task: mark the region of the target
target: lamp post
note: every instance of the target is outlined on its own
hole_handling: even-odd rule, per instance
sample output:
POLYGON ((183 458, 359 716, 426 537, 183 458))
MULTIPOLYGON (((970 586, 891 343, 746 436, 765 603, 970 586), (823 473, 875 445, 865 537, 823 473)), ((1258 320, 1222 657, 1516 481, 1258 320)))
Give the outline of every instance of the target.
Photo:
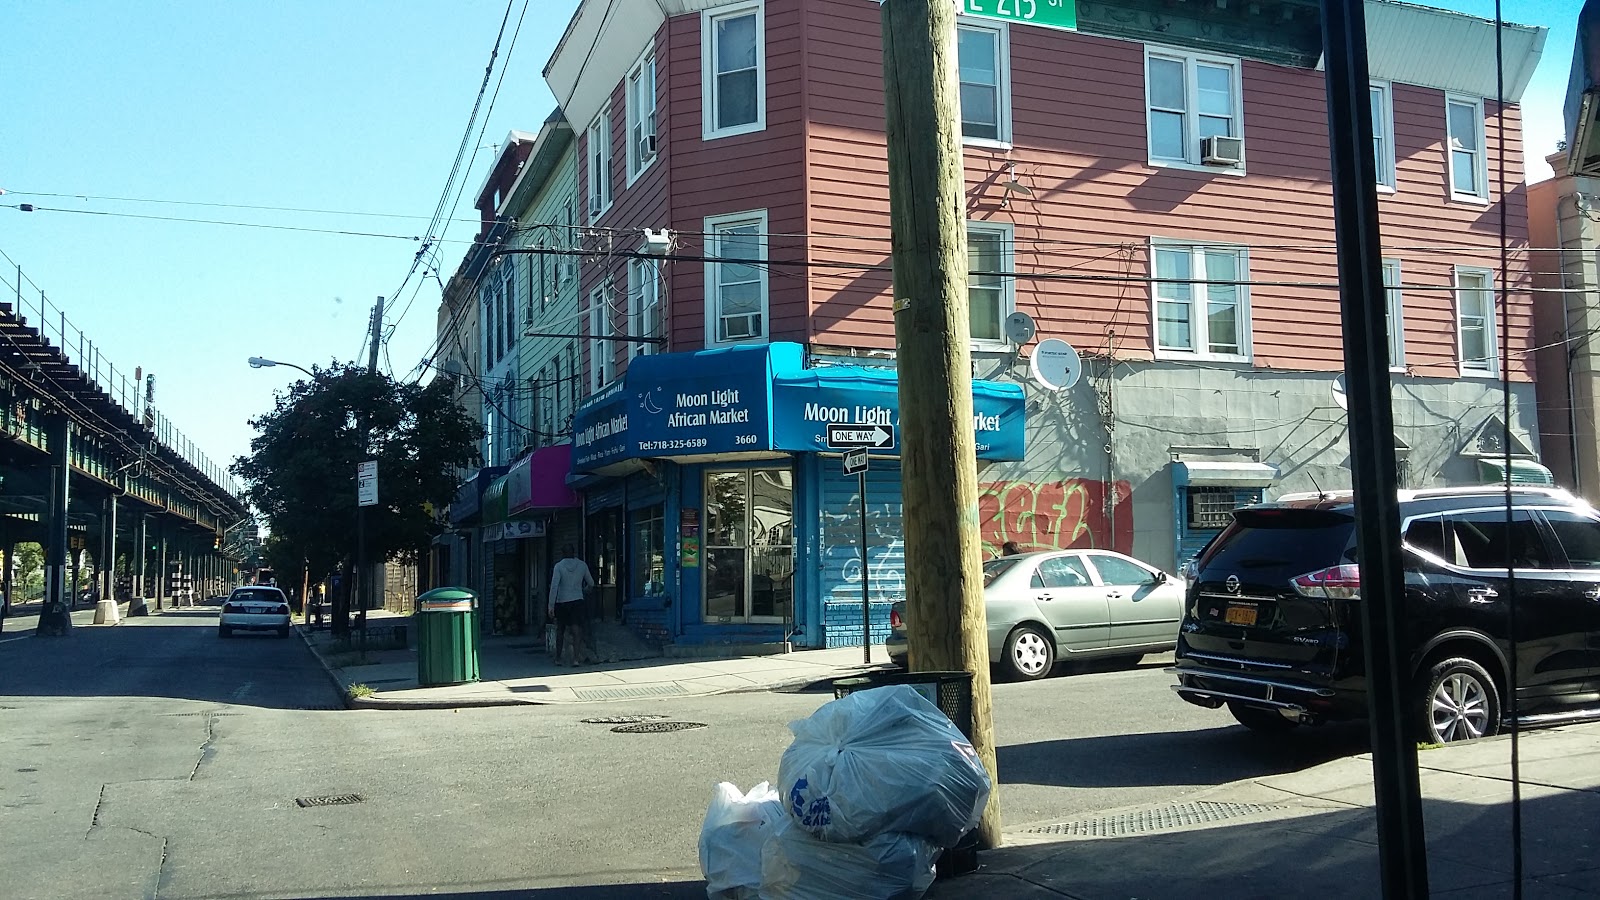
POLYGON ((315 378, 314 374, 308 370, 296 364, 259 357, 250 357, 247 361, 252 368, 264 368, 280 366, 286 366, 300 371, 304 373, 309 377, 315 378))

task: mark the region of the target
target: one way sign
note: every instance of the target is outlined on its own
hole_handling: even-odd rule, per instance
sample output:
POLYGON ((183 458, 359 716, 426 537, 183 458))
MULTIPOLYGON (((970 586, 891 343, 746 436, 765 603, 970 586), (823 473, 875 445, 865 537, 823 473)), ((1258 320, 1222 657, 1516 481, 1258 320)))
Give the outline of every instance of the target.
POLYGON ((827 434, 827 445, 829 449, 853 449, 858 448, 887 449, 895 446, 895 433, 893 425, 869 425, 829 423, 827 434))

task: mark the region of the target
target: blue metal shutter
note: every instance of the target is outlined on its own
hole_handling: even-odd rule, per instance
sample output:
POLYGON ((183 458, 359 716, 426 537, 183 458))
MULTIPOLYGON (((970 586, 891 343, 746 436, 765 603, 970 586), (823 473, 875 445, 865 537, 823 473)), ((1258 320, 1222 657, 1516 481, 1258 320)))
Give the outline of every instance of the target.
MULTIPOLYGON (((827 647, 860 646, 862 624, 861 596, 862 584, 861 523, 857 476, 843 476, 839 459, 829 458, 819 460, 823 471, 819 585, 823 604, 824 640, 827 647)), ((867 573, 871 604, 872 643, 882 643, 888 636, 889 604, 905 598, 904 533, 902 527, 901 475, 898 461, 874 459, 867 478, 867 573)))

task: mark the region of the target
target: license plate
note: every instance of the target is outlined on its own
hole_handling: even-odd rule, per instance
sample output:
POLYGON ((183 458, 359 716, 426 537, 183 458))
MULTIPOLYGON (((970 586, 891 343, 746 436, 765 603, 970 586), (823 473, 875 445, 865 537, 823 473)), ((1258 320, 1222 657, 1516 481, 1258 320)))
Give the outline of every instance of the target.
POLYGON ((1226 623, 1248 626, 1256 625, 1258 609, 1254 606, 1235 605, 1227 607, 1224 614, 1224 619, 1226 623))

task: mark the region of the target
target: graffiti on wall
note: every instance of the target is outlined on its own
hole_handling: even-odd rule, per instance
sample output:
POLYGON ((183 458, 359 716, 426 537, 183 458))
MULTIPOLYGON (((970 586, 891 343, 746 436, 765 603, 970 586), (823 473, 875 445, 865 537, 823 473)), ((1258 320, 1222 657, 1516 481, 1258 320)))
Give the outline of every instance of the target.
POLYGON ((861 546, 860 494, 853 494, 837 511, 825 510, 820 568, 824 595, 859 601, 864 571, 867 579, 869 596, 875 603, 904 599, 904 549, 900 503, 869 503, 867 507, 867 538, 869 545, 864 555, 861 546))
POLYGON ((1133 529, 1130 485, 1126 480, 1109 484, 1089 479, 1072 478, 1049 482, 1007 481, 982 483, 979 501, 979 515, 984 558, 1001 555, 1003 544, 1014 541, 1025 550, 1042 549, 1099 548, 1128 553, 1132 550, 1133 529), (1114 502, 1108 513, 1107 488, 1113 491, 1114 502))

